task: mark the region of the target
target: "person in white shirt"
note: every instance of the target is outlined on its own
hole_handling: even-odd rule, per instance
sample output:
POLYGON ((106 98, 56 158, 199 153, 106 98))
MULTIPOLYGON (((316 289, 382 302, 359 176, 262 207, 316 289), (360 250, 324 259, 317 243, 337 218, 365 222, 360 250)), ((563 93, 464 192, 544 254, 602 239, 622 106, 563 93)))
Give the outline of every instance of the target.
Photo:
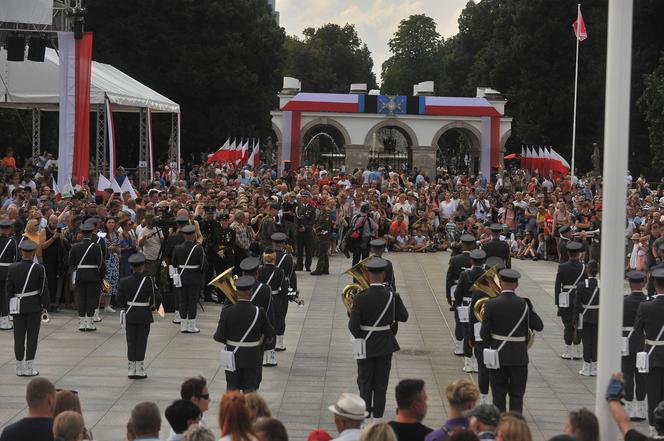
POLYGON ((361 433, 361 426, 364 420, 368 415, 365 401, 359 395, 351 393, 342 393, 337 402, 333 405, 327 407, 334 415, 334 423, 340 435, 332 441, 359 441, 361 433))
POLYGON ((440 211, 439 213, 442 221, 446 221, 453 218, 456 210, 458 206, 458 199, 451 198, 451 194, 448 190, 445 194, 445 199, 439 203, 439 207, 440 211))

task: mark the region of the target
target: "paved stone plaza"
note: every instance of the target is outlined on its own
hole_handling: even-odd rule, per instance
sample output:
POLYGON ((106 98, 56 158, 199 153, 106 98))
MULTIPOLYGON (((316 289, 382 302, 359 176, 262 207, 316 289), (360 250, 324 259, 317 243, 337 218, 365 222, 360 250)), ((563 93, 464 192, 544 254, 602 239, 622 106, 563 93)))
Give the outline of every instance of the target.
MULTIPOLYGON (((212 400, 204 421, 219 435, 216 417, 220 397, 225 389, 224 371, 219 368, 218 353, 221 346, 212 339, 220 309, 217 305, 205 305, 206 312, 199 314, 200 335, 182 335, 169 318, 156 321, 152 328, 147 352, 148 378, 139 382, 126 378, 125 337, 118 324, 118 314, 105 316, 96 333, 77 332, 77 320, 73 311, 53 314, 51 323, 42 327, 36 365, 43 376, 53 380, 58 388, 70 388, 78 391, 86 421, 98 441, 123 440, 130 409, 139 401, 156 401, 162 411, 171 401, 179 397, 179 385, 185 377, 201 374, 208 378, 212 400)), ((301 297, 307 302, 303 309, 290 305, 285 339, 287 351, 278 354, 279 367, 264 370, 261 392, 267 399, 272 410, 285 424, 292 440, 303 440, 312 428, 321 427, 336 435, 332 417, 327 408, 344 391, 356 392, 356 365, 351 355, 346 311, 338 295, 349 279, 340 275, 350 264, 344 257, 333 257, 330 263, 332 275, 315 277, 298 272, 301 297)), ((453 356, 453 317, 445 302, 444 281, 449 253, 425 254, 389 254, 385 256, 393 261, 399 291, 410 314, 409 322, 400 325, 398 339, 402 349, 394 358, 385 418, 394 417, 393 387, 402 378, 421 378, 426 380, 430 411, 423 423, 438 428, 446 415, 445 386, 462 375, 462 358, 453 356)), ((583 406, 594 408, 594 379, 578 376, 581 361, 568 362, 560 359, 562 327, 556 315, 552 297, 556 264, 548 262, 513 261, 513 266, 524 274, 518 293, 530 297, 545 326, 530 352, 531 360, 524 413, 531 425, 535 440, 545 440, 562 430, 567 412, 583 406)), ((0 426, 25 415, 25 386, 30 379, 15 377, 11 332, 2 332, 0 336, 0 426)), ((164 418, 162 425, 162 439, 167 436, 170 427, 164 418)))

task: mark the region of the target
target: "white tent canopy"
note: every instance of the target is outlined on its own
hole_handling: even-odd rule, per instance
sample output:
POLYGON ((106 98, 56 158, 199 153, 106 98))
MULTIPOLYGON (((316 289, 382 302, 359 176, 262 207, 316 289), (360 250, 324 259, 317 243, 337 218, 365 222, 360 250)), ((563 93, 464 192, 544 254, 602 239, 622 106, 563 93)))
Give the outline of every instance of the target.
MULTIPOLYGON (((26 60, 22 62, 7 62, 7 50, 0 49, 0 107, 24 108, 38 108, 42 110, 58 110, 59 96, 59 58, 55 49, 47 48, 44 62, 34 62, 26 60)), ((93 61, 90 96, 91 106, 103 106, 105 95, 110 99, 114 111, 137 111, 143 108, 150 108, 153 112, 180 113, 179 105, 110 65, 93 61)))

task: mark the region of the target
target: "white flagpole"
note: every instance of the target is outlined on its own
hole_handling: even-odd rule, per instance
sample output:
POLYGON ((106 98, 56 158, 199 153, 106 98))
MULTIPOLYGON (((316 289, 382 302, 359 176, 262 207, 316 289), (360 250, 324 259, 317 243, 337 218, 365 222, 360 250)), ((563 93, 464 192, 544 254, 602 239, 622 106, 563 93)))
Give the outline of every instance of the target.
POLYGON ((577 4, 577 25, 575 34, 576 42, 576 54, 575 71, 574 94, 573 119, 572 138, 571 167, 571 182, 574 183, 575 163, 575 153, 576 131, 577 100, 578 80, 578 69, 579 49, 580 21, 581 14, 580 11, 580 4, 577 4))
POLYGON ((596 396, 595 411, 600 424, 601 440, 615 440, 619 438, 616 425, 613 421, 605 399, 606 390, 612 373, 621 371, 621 351, 620 347, 621 329, 616 323, 621 323, 623 315, 623 298, 615 291, 618 286, 622 290, 624 269, 623 259, 615 257, 624 255, 625 240, 626 190, 625 179, 628 161, 632 42, 633 0, 609 0, 608 13, 604 137, 605 141, 603 167, 603 200, 601 233, 604 238, 601 249, 600 290, 602 297, 599 313, 598 342, 598 373, 596 381, 596 396))

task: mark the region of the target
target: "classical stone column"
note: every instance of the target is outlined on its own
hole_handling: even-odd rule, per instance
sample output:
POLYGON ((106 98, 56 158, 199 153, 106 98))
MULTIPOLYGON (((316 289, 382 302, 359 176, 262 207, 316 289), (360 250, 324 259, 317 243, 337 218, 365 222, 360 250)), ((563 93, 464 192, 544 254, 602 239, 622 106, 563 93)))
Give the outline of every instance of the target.
POLYGON ((347 172, 351 173, 355 168, 366 168, 369 158, 369 146, 363 145, 346 144, 345 147, 345 163, 347 172))
POLYGON ((416 168, 425 172, 427 176, 432 179, 435 178, 436 170, 436 152, 433 146, 411 146, 412 154, 412 169, 416 168))

